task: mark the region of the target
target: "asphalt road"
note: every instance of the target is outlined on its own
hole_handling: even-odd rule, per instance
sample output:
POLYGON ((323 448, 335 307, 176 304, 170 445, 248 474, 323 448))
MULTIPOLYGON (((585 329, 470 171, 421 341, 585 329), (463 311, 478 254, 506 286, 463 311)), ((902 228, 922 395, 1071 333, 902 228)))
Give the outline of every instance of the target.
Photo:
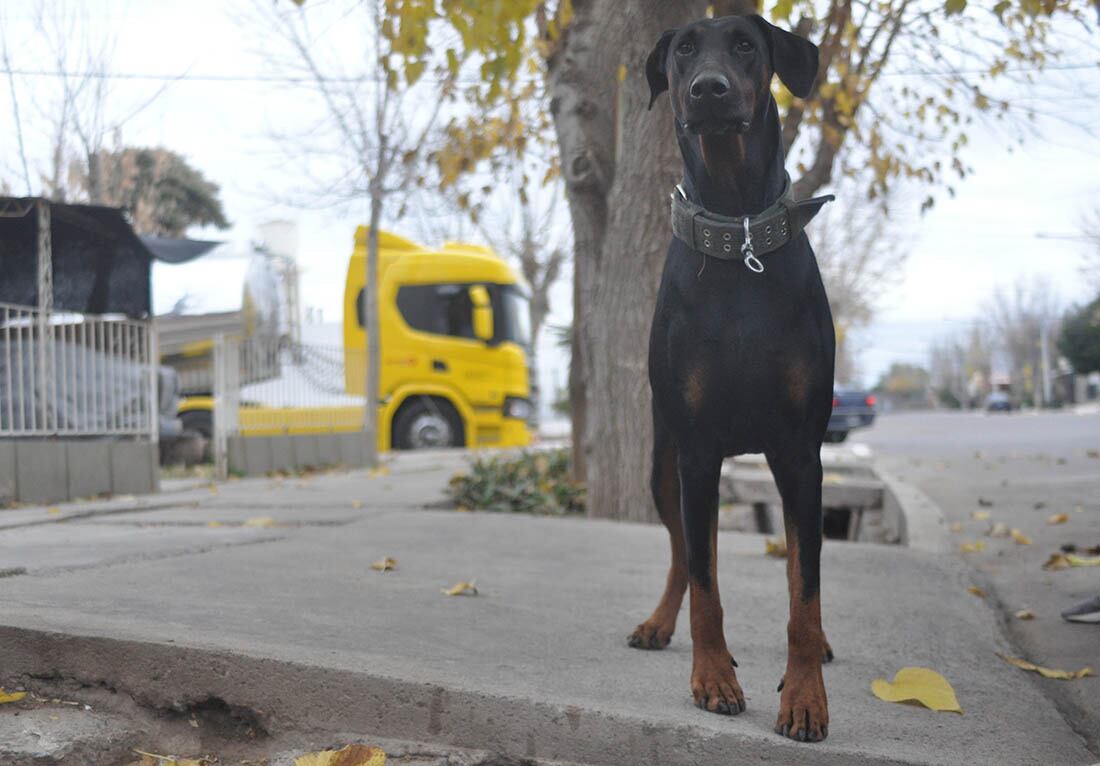
MULTIPOLYGON (((1089 665, 1100 673, 1100 625, 1071 624, 1060 619, 1061 610, 1100 592, 1100 568, 1078 568, 1059 571, 1043 571, 1042 564, 1063 545, 1100 546, 1100 415, 1048 414, 918 413, 882 417, 871 429, 854 433, 850 439, 869 445, 886 468, 920 488, 939 504, 952 527, 951 545, 984 540, 984 551, 957 554, 971 564, 976 584, 986 592, 985 598, 1000 609, 1006 634, 1022 656, 1043 666, 1073 670, 1089 665), (1020 545, 1010 537, 990 537, 994 524, 1019 529, 1032 543, 1020 545), (1024 608, 1035 613, 1033 620, 1019 620, 1014 614, 1024 608), (1069 521, 1052 525, 1050 516, 1066 513, 1069 521), (974 513, 989 513, 989 519, 974 519, 974 513)), ((1093 752, 1100 756, 1100 677, 1064 681, 1034 678, 1078 732, 1085 736, 1093 752)))

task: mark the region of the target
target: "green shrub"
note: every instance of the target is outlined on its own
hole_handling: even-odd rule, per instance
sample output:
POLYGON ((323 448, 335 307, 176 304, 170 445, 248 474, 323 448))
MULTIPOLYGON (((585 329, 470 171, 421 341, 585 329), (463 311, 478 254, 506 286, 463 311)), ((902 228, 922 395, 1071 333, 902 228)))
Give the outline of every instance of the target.
POLYGON ((584 487, 571 481, 569 474, 570 455, 567 449, 535 452, 524 452, 517 457, 479 457, 471 465, 469 473, 458 473, 450 480, 449 493, 459 508, 467 509, 559 515, 584 512, 585 496, 584 487))

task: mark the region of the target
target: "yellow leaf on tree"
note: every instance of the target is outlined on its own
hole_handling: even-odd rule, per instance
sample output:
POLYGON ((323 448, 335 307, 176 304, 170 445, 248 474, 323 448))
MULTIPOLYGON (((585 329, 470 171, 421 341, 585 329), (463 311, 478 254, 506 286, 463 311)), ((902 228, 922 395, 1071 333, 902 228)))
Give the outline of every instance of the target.
POLYGON ((985 547, 985 541, 977 541, 972 543, 964 543, 960 545, 960 551, 964 553, 970 553, 981 552, 985 547))
POLYGON ((1023 670, 1035 672, 1047 678, 1062 680, 1074 680, 1094 675, 1093 668, 1087 666, 1077 671, 1068 671, 1043 667, 1022 659, 1010 657, 997 652, 998 657, 1010 664, 1023 670))
POLYGON ((1047 523, 1051 525, 1057 525, 1065 523, 1069 520, 1069 513, 1059 513, 1051 515, 1047 520, 1047 523))
POLYGON ((442 589, 442 593, 449 596, 469 595, 478 596, 478 591, 474 584, 473 580, 466 582, 459 582, 448 589, 442 589))
POLYGON ((380 748, 357 744, 345 746, 339 750, 329 750, 305 754, 295 759, 295 766, 383 766, 386 762, 386 753, 380 748))
POLYGON ((1010 535, 1015 542, 1019 545, 1030 545, 1033 541, 1018 528, 1012 528, 1010 531, 1010 535))
POLYGON ((397 563, 395 559, 387 556, 370 564, 370 568, 377 571, 384 572, 395 569, 397 563))
POLYGON ((26 692, 21 691, 8 693, 0 686, 0 704, 4 704, 8 703, 17 702, 25 698, 26 692))
POLYGON ((777 539, 765 538, 765 555, 777 558, 786 558, 787 554, 787 548, 785 539, 777 539))
POLYGON ((918 703, 932 710, 962 713, 954 691, 949 682, 940 674, 928 668, 906 667, 897 672, 892 682, 881 679, 874 680, 871 685, 873 694, 883 701, 902 703, 918 703))

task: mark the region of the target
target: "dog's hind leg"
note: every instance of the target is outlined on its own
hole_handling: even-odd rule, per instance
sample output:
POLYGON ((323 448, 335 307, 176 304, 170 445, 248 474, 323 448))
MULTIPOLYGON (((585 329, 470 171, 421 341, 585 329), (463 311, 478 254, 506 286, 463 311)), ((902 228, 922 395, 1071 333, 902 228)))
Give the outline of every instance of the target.
POLYGON ((680 510, 680 491, 676 446, 656 411, 654 417, 654 447, 651 486, 654 501, 660 517, 670 534, 671 560, 664 592, 656 608, 650 617, 638 626, 628 638, 628 645, 641 649, 662 649, 667 646, 673 633, 687 585, 687 570, 683 528, 680 510))
POLYGON ((689 454, 681 444, 678 461, 681 489, 681 506, 685 535, 690 593, 691 631, 693 643, 692 692, 696 705, 711 712, 732 715, 745 711, 745 699, 734 670, 736 664, 728 650, 723 631, 723 615, 717 577, 717 529, 719 477, 723 457, 719 450, 694 446, 689 454))
POLYGON ((828 734, 828 706, 822 672, 822 664, 827 646, 821 624, 820 589, 820 556, 822 541, 822 512, 821 499, 822 469, 819 449, 807 440, 800 448, 791 447, 779 452, 768 452, 767 457, 782 498, 788 550, 787 569, 789 593, 788 656, 785 674, 781 686, 780 710, 775 728, 776 732, 796 740, 814 742, 823 740, 828 734))

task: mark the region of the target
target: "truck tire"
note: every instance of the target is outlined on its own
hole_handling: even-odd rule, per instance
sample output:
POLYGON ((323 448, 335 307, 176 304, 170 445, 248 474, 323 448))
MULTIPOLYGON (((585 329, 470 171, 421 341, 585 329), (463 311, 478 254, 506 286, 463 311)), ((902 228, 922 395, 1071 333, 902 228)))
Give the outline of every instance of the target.
POLYGON ((212 449, 213 425, 212 413, 207 410, 193 410, 180 414, 184 432, 191 432, 200 435, 203 441, 202 462, 212 462, 213 458, 212 449))
POLYGON ((392 444, 395 449, 406 450, 464 446, 465 442, 461 417, 451 404, 445 400, 437 397, 418 396, 410 399, 403 404, 393 422, 392 444))

